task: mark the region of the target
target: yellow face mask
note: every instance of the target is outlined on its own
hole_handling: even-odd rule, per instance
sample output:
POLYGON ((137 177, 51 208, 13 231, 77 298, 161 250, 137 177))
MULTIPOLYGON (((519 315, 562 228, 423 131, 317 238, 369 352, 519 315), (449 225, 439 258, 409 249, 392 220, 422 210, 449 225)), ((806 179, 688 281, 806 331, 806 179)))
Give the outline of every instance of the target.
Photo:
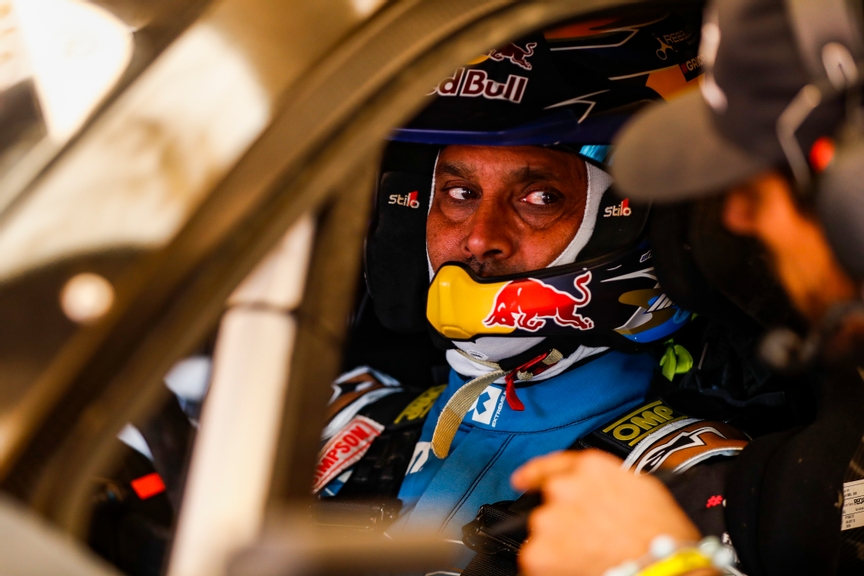
POLYGON ((683 325, 691 314, 677 307, 658 285, 649 250, 644 246, 639 246, 600 261, 561 266, 507 277, 480 278, 467 266, 460 263, 448 263, 441 266, 432 281, 428 293, 426 315, 433 328, 449 340, 469 340, 483 336, 557 336, 578 337, 582 343, 591 346, 616 345, 625 349, 665 338, 683 325))
POLYGON ((427 303, 427 318, 436 330, 448 338, 455 340, 464 340, 480 335, 502 335, 511 334, 518 330, 538 332, 551 322, 560 327, 569 327, 579 330, 591 330, 594 326, 593 321, 578 313, 577 309, 586 305, 591 301, 591 294, 588 288, 592 275, 590 270, 573 278, 573 293, 562 290, 535 278, 525 278, 506 281, 481 282, 475 279, 468 268, 458 264, 445 264, 437 273, 430 287, 427 303))

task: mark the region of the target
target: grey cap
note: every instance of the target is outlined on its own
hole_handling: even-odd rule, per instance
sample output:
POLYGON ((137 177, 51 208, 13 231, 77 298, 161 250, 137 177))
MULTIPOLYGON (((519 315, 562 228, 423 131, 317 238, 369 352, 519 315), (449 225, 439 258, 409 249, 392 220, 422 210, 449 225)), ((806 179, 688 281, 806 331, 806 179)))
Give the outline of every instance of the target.
MULTIPOLYGON (((786 158, 777 136, 777 119, 810 79, 801 57, 783 0, 723 0, 708 6, 702 37, 702 53, 708 69, 701 88, 669 102, 652 106, 624 127, 616 139, 617 148, 612 165, 612 173, 619 190, 637 200, 673 201, 717 193, 770 167, 782 164, 786 158)), ((842 105, 837 101, 827 101, 812 113, 796 133, 799 146, 806 151, 819 136, 833 132, 842 117, 842 105)))

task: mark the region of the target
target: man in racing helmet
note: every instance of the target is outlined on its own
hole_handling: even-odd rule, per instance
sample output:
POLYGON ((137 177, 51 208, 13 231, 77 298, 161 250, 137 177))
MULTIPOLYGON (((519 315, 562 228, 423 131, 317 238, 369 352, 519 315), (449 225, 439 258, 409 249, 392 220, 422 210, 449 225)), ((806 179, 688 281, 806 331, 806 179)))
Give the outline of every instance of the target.
MULTIPOLYGON (((718 244, 727 250, 736 235, 752 237, 765 248, 768 264, 811 327, 806 341, 787 332, 782 339, 768 338, 765 355, 781 367, 808 371, 819 386, 818 411, 807 425, 755 439, 735 462, 722 493, 730 534, 744 570, 751 576, 789 574, 864 574, 864 531, 860 523, 864 389, 861 380, 862 307, 861 302, 862 261, 860 197, 860 82, 857 72, 849 85, 821 82, 821 76, 861 66, 861 4, 841 2, 799 3, 776 0, 724 0, 710 3, 706 11, 705 54, 710 70, 702 89, 674 102, 651 107, 618 135, 617 181, 632 194, 660 202, 692 203, 694 210, 711 212, 727 238, 713 233, 714 249, 698 250, 706 230, 691 226, 687 240, 706 272, 720 277, 751 255, 737 251, 717 259, 718 244), (832 58, 846 54, 852 67, 845 68, 832 58), (661 143, 646 151, 645 143, 661 143), (819 55, 817 66, 807 58, 819 55), (827 33, 834 43, 823 45, 827 33)), ((651 539, 669 529, 643 522, 616 546, 596 545, 617 534, 621 519, 666 517, 676 506, 658 483, 626 475, 603 455, 568 452, 534 461, 513 477, 520 489, 544 490, 547 497, 521 560, 525 574, 595 574, 647 553, 651 539), (623 503, 614 492, 595 489, 593 500, 580 500, 570 495, 601 485, 639 495, 639 499, 623 503), (605 529, 579 530, 600 517, 605 529), (583 560, 577 568, 571 560, 575 554, 583 560)), ((748 276, 736 275, 736 283, 747 284, 748 276)))
MULTIPOLYGON (((455 541, 483 505, 519 498, 509 483, 510 473, 530 458, 574 445, 595 445, 630 460, 632 469, 643 474, 665 468, 682 471, 714 455, 733 456, 746 445, 746 437, 731 426, 690 418, 652 395, 652 383, 687 373, 695 361, 685 348, 668 340, 691 318, 665 295, 658 283, 644 234, 649 209, 615 194, 606 167, 611 137, 637 105, 685 87, 699 75, 697 24, 677 15, 640 15, 637 19, 582 23, 514 42, 458 69, 435 88, 435 100, 408 126, 396 132, 382 162, 375 219, 367 245, 366 280, 380 323, 392 330, 407 332, 430 329, 435 342, 445 349, 451 370, 448 383, 426 391, 405 407, 371 419, 375 406, 398 395, 396 383, 374 370, 354 371, 339 379, 332 406, 341 406, 325 432, 315 487, 324 496, 360 495, 355 486, 394 458, 392 449, 375 447, 388 431, 397 434, 405 422, 425 415, 396 491, 402 508, 391 532, 432 527, 455 541), (668 462, 644 459, 663 437, 681 430, 705 435, 707 449, 681 453, 668 462), (376 464, 363 466, 371 454, 376 464)), ((699 526, 706 532, 722 532, 722 517, 699 526)))

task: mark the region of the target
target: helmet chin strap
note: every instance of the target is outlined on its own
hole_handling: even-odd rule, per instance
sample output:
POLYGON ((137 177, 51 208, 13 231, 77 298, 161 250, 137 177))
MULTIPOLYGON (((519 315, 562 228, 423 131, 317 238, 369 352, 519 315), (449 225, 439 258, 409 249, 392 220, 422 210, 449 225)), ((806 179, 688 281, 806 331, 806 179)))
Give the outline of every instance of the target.
POLYGON ((546 268, 572 263, 589 241, 594 231, 600 204, 604 194, 611 187, 612 179, 610 175, 592 164, 586 162, 587 172, 587 187, 586 204, 582 222, 579 229, 569 244, 555 260, 549 264, 546 268))
MULTIPOLYGON (((612 182, 611 176, 596 166, 586 163, 587 171, 587 189, 585 209, 580 227, 568 245, 548 267, 563 265, 574 262, 593 234, 601 201, 612 182)), ((453 342, 453 345, 470 357, 482 361, 496 362, 518 355, 541 343, 544 337, 515 338, 509 337, 481 337, 472 342, 453 342)), ((467 376, 477 376, 490 372, 488 368, 479 363, 475 364, 455 350, 448 350, 447 355, 448 362, 455 371, 467 376)), ((581 347, 577 351, 557 364, 555 368, 536 376, 538 380, 551 377, 561 372, 574 363, 591 354, 605 350, 605 348, 589 348, 581 347)), ((430 207, 434 198, 435 184, 433 171, 432 189, 429 203, 430 207)), ((431 280, 435 274, 428 257, 427 249, 427 260, 431 280)))

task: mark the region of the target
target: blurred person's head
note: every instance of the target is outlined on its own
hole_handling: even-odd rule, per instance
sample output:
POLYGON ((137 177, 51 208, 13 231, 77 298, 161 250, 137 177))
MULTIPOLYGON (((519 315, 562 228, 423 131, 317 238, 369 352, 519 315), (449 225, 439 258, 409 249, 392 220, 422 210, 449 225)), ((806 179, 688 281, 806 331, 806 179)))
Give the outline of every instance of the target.
POLYGON ((760 241, 770 255, 774 270, 794 304, 811 323, 816 324, 823 318, 833 304, 853 299, 857 294, 855 283, 840 265, 824 233, 822 224, 816 215, 796 202, 795 192, 788 178, 777 170, 767 170, 730 187, 726 195, 722 211, 722 223, 733 233, 753 237, 760 241))
POLYGON ((858 231, 847 232, 838 220, 858 213, 858 205, 849 205, 844 214, 837 214, 838 201, 830 193, 814 192, 822 171, 831 167, 836 142, 847 128, 848 104, 858 105, 859 94, 831 85, 849 81, 860 49, 854 41, 848 52, 838 48, 847 35, 857 41, 859 21, 839 17, 835 9, 846 9, 846 2, 814 3, 818 33, 837 28, 835 48, 823 50, 821 79, 805 56, 809 47, 800 45, 793 22, 800 22, 802 14, 791 15, 784 0, 721 0, 708 6, 703 27, 702 55, 709 69, 700 90, 649 111, 626 127, 618 139, 618 150, 613 172, 619 187, 635 198, 665 202, 678 202, 726 194, 722 202, 716 204, 722 224, 732 233, 757 239, 767 252, 772 268, 795 306, 814 325, 820 324, 833 305, 859 297, 855 279, 861 277, 860 261, 864 261, 864 242, 855 250, 849 250, 849 237, 858 231))

